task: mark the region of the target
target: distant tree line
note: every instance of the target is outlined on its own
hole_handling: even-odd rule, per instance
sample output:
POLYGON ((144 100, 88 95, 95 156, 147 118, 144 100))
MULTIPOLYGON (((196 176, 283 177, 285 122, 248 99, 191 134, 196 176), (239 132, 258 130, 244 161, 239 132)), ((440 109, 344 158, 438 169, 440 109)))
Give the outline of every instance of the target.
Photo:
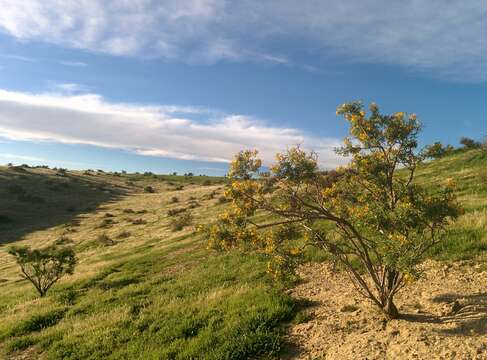
POLYGON ((425 158, 436 159, 453 154, 454 153, 460 151, 475 149, 482 149, 487 150, 487 136, 483 142, 477 141, 471 138, 467 137, 461 137, 459 142, 463 147, 456 148, 450 144, 444 145, 439 141, 425 147, 423 151, 423 155, 425 158))

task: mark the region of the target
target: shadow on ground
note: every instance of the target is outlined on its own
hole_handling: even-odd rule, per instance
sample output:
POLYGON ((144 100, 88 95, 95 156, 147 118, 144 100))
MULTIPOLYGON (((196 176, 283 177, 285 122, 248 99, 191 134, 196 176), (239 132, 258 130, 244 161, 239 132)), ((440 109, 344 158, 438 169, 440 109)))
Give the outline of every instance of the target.
POLYGON ((129 192, 130 188, 110 182, 100 176, 86 176, 76 173, 60 173, 52 170, 42 169, 28 169, 20 167, 0 168, 0 194, 1 198, 0 207, 0 246, 17 241, 27 234, 36 231, 67 223, 76 224, 76 219, 80 214, 94 211, 100 204, 115 201, 129 192))
POLYGON ((435 303, 444 304, 447 308, 451 305, 452 311, 446 315, 440 316, 429 314, 406 314, 402 315, 402 319, 413 322, 447 324, 453 324, 451 328, 438 330, 438 332, 444 335, 465 336, 474 336, 487 334, 487 293, 482 293, 467 295, 448 293, 437 296, 431 300, 435 303))

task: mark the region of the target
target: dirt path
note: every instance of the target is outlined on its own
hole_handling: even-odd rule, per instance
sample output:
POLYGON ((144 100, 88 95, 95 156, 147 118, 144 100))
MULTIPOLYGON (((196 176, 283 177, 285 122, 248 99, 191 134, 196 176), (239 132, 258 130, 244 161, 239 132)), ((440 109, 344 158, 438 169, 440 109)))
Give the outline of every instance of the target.
POLYGON ((292 292, 293 296, 308 303, 309 320, 291 328, 289 334, 289 340, 294 346, 292 359, 424 359, 487 359, 487 272, 482 272, 477 268, 460 263, 449 265, 430 262, 424 265, 426 272, 423 278, 398 294, 396 302, 400 311, 404 315, 402 319, 385 323, 380 315, 364 300, 354 292, 345 275, 333 273, 328 264, 307 264, 300 269, 300 275, 303 280, 292 292))

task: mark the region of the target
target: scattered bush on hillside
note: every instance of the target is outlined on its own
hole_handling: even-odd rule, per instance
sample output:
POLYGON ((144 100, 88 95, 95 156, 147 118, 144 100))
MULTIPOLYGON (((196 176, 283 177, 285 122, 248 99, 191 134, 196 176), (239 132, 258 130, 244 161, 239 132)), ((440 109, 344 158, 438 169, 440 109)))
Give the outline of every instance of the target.
POLYGON ((59 293, 56 297, 56 301, 61 305, 74 305, 76 299, 78 295, 76 291, 72 289, 68 289, 59 293))
POLYGON ((132 224, 135 225, 142 225, 147 224, 147 221, 143 219, 139 219, 141 218, 132 220, 132 224))
POLYGON ((197 207, 200 207, 201 206, 199 202, 195 200, 188 202, 188 207, 189 209, 193 209, 197 207))
POLYGON ((119 239, 123 239, 131 236, 131 233, 128 231, 124 230, 120 232, 116 237, 119 239))
POLYGON ((110 227, 114 224, 116 223, 113 219, 109 218, 105 218, 98 224, 97 228, 106 228, 110 227))
POLYGON ((439 158, 452 154, 454 150, 453 146, 449 144, 445 146, 442 145, 441 142, 436 142, 434 143, 426 146, 423 151, 423 156, 426 158, 436 159, 439 158))
POLYGON ((105 233, 101 233, 103 234, 98 235, 96 239, 97 242, 102 245, 106 246, 110 246, 115 244, 115 241, 111 238, 105 233))
POLYGON ((173 208, 175 209, 170 209, 167 211, 167 215, 170 216, 174 216, 187 211, 187 209, 185 208, 173 208))
POLYGON ((460 140, 460 144, 461 144, 467 149, 476 149, 481 147, 482 145, 483 144, 479 142, 467 137, 461 137, 460 140))
POLYGON ((454 183, 450 180, 434 189, 426 190, 414 182, 415 170, 422 157, 417 154, 417 137, 421 126, 415 115, 401 112, 383 116, 375 103, 370 106, 370 117, 366 116, 362 103, 354 102, 338 106, 337 114, 342 115, 350 123, 349 136, 337 153, 351 158, 350 165, 337 169, 332 175, 319 169, 317 155, 296 147, 276 156, 276 164, 271 167, 268 175, 260 171, 262 163, 255 150, 242 151, 237 154, 230 167, 229 176, 232 181, 227 191, 233 206, 220 216, 216 222, 199 228, 208 239, 209 246, 218 249, 229 249, 236 246, 254 247, 270 255, 269 271, 277 276, 284 272, 292 271, 305 246, 312 245, 324 250, 345 269, 358 292, 378 307, 388 320, 400 316, 393 300, 397 292, 420 275, 418 267, 425 253, 442 239, 447 223, 463 212, 453 193, 454 183), (296 247, 289 239, 293 233, 286 230, 277 235, 274 229, 291 224, 300 225, 304 234, 304 247, 296 247), (258 212, 273 219, 257 224, 250 218, 258 212), (272 186, 275 191, 263 192, 266 186, 272 186))
POLYGON ((170 227, 172 231, 179 231, 183 229, 185 227, 191 225, 193 219, 191 213, 187 211, 186 211, 175 217, 171 218, 170 223, 170 227))
POLYGON ((155 193, 156 191, 154 187, 150 186, 146 186, 145 188, 144 186, 144 192, 147 193, 155 193))
POLYGON ((20 267, 22 273, 22 277, 31 282, 41 297, 45 296, 48 290, 60 279, 67 274, 73 274, 77 260, 73 249, 66 247, 60 248, 56 246, 49 246, 42 249, 36 249, 32 250, 26 247, 13 247, 8 250, 9 254, 15 257, 17 263, 20 267))
POLYGON ((130 208, 126 208, 122 210, 124 214, 125 213, 134 213, 134 210, 130 208))
POLYGON ((175 196, 173 196, 172 198, 171 196, 170 203, 177 203, 179 202, 179 198, 175 196))

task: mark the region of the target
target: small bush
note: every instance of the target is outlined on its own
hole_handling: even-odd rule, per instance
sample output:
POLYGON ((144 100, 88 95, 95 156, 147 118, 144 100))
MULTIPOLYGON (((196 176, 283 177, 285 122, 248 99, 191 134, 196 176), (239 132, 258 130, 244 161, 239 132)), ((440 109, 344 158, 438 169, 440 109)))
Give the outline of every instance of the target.
POLYGON ((106 218, 112 218, 116 216, 110 213, 107 213, 103 216, 106 218))
POLYGON ((96 240, 97 240, 97 242, 105 246, 110 246, 115 244, 115 241, 109 237, 106 233, 103 233, 99 235, 96 240))
POLYGON ((205 186, 209 186, 213 184, 212 183, 210 180, 204 180, 202 184, 205 186))
POLYGON ((179 231, 183 229, 184 227, 189 226, 192 222, 192 216, 190 212, 184 212, 178 216, 171 218, 170 225, 171 230, 174 231, 179 231))
POLYGON ((32 250, 26 247, 13 247, 8 250, 9 254, 15 257, 17 263, 20 266, 23 278, 31 282, 38 292, 41 297, 45 296, 50 287, 66 274, 73 274, 77 260, 74 252, 72 248, 59 248, 56 246, 50 246, 45 248, 32 250))
POLYGON ((434 144, 428 145, 424 148, 423 153, 424 157, 427 158, 435 159, 450 155, 454 152, 454 149, 452 145, 448 145, 444 146, 439 142, 435 142, 434 144))
POLYGON ((109 218, 104 218, 97 227, 98 228, 104 228, 111 227, 116 222, 113 219, 109 218))
POLYGON ((62 176, 63 177, 67 175, 67 169, 61 168, 60 167, 57 171, 56 175, 58 176, 62 176))
POLYGON ((150 186, 146 186, 144 189, 144 192, 147 193, 154 193, 157 191, 153 188, 155 187, 150 186))
POLYGON ((184 189, 184 186, 183 185, 179 185, 173 188, 174 191, 179 191, 184 189))
POLYGON ((170 216, 174 216, 181 213, 185 212, 188 209, 184 208, 176 208, 168 210, 167 215, 170 216))
POLYGON ((61 305, 72 305, 74 304, 78 294, 77 293, 76 291, 72 289, 68 289, 59 293, 56 297, 56 301, 61 305))
POLYGON ((170 203, 177 203, 179 202, 179 198, 175 196, 173 196, 172 198, 171 196, 170 203))
POLYGON ((123 239, 131 236, 131 233, 128 231, 124 230, 120 232, 116 237, 119 239, 123 239))
POLYGON ((214 190, 212 191, 211 192, 207 194, 202 197, 203 200, 209 200, 214 199, 217 194, 218 194, 217 191, 214 190))
POLYGON ((466 149, 472 149, 479 148, 483 145, 481 143, 470 138, 466 137, 461 137, 460 142, 466 149))
POLYGON ((125 213, 130 214, 130 213, 134 213, 134 210, 130 208, 127 208, 122 210, 124 214, 125 213))
POLYGON ((189 209, 193 209, 197 207, 200 207, 201 206, 198 201, 191 201, 188 206, 189 209))
POLYGON ((147 224, 147 221, 143 219, 139 219, 141 218, 132 220, 132 224, 135 225, 142 225, 147 224))

